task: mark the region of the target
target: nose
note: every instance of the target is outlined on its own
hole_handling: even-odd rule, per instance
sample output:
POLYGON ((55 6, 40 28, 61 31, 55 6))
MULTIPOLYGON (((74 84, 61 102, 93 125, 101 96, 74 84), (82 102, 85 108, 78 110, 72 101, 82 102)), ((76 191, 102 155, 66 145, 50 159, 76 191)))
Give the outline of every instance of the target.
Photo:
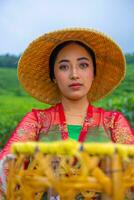
POLYGON ((77 67, 72 67, 71 71, 70 72, 70 78, 73 80, 79 79, 79 75, 77 67))

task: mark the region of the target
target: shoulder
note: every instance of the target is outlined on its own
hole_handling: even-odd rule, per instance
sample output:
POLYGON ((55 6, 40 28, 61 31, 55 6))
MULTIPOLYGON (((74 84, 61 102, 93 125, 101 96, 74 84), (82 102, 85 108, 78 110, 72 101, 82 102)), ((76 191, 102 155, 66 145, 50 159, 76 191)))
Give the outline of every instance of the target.
POLYGON ((41 113, 45 112, 46 113, 53 112, 57 110, 59 106, 59 104, 55 104, 57 105, 54 105, 44 109, 37 109, 33 108, 32 111, 34 113, 40 113, 41 111, 41 113))
POLYGON ((115 124, 115 122, 119 121, 120 118, 125 118, 121 112, 114 110, 107 110, 101 107, 94 107, 93 105, 93 112, 96 113, 100 113, 103 123, 106 127, 108 127, 113 128, 113 127, 115 124))
POLYGON ((59 112, 59 108, 60 104, 57 104, 53 106, 48 107, 50 108, 40 109, 32 109, 32 111, 30 113, 36 117, 37 121, 47 120, 50 119, 48 120, 55 118, 55 117, 59 112))
POLYGON ((101 107, 98 107, 92 106, 93 112, 97 112, 101 113, 104 117, 105 118, 106 117, 107 118, 111 118, 112 117, 116 118, 120 115, 122 115, 122 113, 118 111, 112 110, 108 110, 101 107))

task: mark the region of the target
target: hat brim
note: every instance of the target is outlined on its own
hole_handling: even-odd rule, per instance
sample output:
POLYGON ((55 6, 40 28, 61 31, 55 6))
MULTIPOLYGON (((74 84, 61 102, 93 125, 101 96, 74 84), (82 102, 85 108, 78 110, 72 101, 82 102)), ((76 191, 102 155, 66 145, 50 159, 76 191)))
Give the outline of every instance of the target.
POLYGON ((73 40, 82 42, 91 48, 95 52, 96 60, 96 75, 88 94, 88 98, 90 102, 96 101, 104 97, 119 85, 120 81, 124 78, 125 72, 125 64, 126 66, 125 59, 123 53, 121 49, 111 38, 100 32, 91 29, 75 28, 70 29, 65 29, 52 32, 43 35, 35 40, 31 43, 29 45, 22 55, 19 61, 18 66, 18 76, 19 80, 26 91, 32 96, 38 100, 45 103, 52 104, 58 103, 60 101, 59 96, 59 92, 57 86, 50 80, 49 75, 49 60, 51 53, 56 46, 68 40, 73 40))

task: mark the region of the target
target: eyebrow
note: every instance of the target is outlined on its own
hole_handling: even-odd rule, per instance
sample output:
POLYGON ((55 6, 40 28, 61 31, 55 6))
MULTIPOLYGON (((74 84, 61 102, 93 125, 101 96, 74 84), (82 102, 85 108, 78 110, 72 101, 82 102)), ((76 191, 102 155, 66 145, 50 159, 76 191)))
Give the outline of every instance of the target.
POLYGON ((78 61, 81 60, 88 60, 88 61, 90 60, 86 57, 81 57, 77 59, 78 61))
MULTIPOLYGON (((88 61, 90 60, 86 57, 81 57, 77 59, 78 61, 83 60, 88 60, 88 61)), ((58 62, 59 64, 63 62, 68 62, 70 61, 66 59, 62 59, 64 60, 61 60, 58 62)))
POLYGON ((65 59, 61 60, 57 63, 68 62, 70 61, 66 59, 65 59))

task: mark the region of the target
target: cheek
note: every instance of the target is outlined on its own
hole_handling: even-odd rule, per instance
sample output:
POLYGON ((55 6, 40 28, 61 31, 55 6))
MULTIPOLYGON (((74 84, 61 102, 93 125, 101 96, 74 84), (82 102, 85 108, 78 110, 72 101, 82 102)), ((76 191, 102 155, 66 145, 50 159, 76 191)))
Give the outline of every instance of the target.
POLYGON ((92 83, 93 79, 94 79, 94 75, 93 71, 89 70, 91 71, 89 71, 86 73, 85 74, 85 80, 88 84, 92 83))
POLYGON ((66 75, 63 73, 56 73, 55 76, 57 83, 60 88, 66 83, 66 75))

